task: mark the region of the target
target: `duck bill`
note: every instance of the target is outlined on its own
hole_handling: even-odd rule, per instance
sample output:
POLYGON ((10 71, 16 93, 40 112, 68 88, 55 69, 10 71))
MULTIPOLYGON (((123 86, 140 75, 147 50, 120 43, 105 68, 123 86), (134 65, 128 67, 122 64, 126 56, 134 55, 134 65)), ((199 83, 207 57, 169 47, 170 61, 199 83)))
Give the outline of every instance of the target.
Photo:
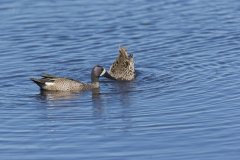
POLYGON ((116 80, 117 79, 113 77, 107 72, 105 72, 103 76, 104 77, 105 77, 112 80, 116 80))

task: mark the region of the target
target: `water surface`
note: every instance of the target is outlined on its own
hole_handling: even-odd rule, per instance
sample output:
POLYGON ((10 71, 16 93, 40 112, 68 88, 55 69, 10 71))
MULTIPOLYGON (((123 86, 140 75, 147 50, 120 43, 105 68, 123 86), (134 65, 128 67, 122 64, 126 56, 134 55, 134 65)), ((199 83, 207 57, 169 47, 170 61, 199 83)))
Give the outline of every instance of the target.
POLYGON ((240 4, 237 0, 223 1, 192 0, 194 1, 166 0, 157 2, 140 0, 126 1, 79 1, 75 0, 67 1, 35 1, 25 0, 21 1, 5 0, 1 2, 0 11, 1 22, 0 27, 0 66, 1 70, 0 85, 0 102, 1 106, 0 115, 0 159, 16 160, 41 159, 117 159, 121 160, 126 159, 172 159, 239 159, 240 155, 240 111, 239 107, 240 95, 240 61, 239 57, 240 45, 240 4), (43 73, 49 73, 81 80, 89 83, 91 68, 98 63, 108 68, 117 56, 119 46, 125 46, 135 57, 137 73, 137 79, 131 82, 115 82, 101 78, 101 87, 97 93, 90 91, 73 94, 67 93, 57 94, 40 92, 37 86, 30 81, 29 77, 36 77, 43 73))

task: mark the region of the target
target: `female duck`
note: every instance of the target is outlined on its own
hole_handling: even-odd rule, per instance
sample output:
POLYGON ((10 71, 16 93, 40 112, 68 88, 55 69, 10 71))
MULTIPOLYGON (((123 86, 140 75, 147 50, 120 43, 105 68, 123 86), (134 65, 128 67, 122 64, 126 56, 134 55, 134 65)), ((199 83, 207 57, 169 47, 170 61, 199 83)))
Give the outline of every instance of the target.
POLYGON ((51 75, 47 75, 49 74, 42 75, 43 78, 39 79, 31 78, 31 80, 37 84, 40 88, 41 90, 54 91, 76 91, 87 90, 97 88, 99 88, 99 77, 102 76, 107 78, 114 79, 102 66, 96 65, 97 66, 93 67, 91 74, 91 78, 92 82, 90 83, 84 83, 80 81, 71 79, 70 78, 58 77, 51 75))
POLYGON ((111 66, 109 71, 109 75, 110 73, 111 77, 113 77, 118 80, 130 81, 134 79, 136 75, 135 76, 135 71, 133 55, 132 54, 128 55, 127 50, 128 49, 122 48, 119 49, 119 54, 115 61, 111 66))

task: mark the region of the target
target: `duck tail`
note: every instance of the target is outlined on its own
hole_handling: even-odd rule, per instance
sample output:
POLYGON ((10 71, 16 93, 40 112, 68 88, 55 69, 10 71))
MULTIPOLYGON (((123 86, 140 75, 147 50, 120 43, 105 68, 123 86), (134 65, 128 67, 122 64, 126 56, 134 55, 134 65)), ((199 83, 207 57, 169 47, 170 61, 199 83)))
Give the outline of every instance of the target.
POLYGON ((30 78, 30 80, 31 80, 35 83, 40 87, 41 87, 45 84, 43 82, 38 79, 34 78, 30 78))
POLYGON ((128 58, 128 56, 127 49, 122 47, 119 49, 119 55, 124 58, 128 58))

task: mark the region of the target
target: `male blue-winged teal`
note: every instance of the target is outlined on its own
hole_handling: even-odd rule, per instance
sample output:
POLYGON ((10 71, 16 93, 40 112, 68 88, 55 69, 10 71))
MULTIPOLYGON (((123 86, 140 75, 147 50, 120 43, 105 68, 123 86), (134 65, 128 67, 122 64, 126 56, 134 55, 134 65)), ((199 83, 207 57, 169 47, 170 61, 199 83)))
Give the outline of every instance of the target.
POLYGON ((99 88, 99 77, 102 76, 106 77, 107 78, 114 79, 102 66, 96 65, 97 66, 93 67, 91 74, 91 78, 92 82, 90 83, 84 83, 80 81, 71 79, 70 78, 58 77, 52 75, 46 74, 41 76, 44 78, 39 79, 31 78, 31 80, 37 84, 40 88, 41 90, 56 91, 76 91, 87 90, 97 88, 99 88))
POLYGON ((127 50, 126 48, 122 48, 122 46, 119 50, 119 54, 115 61, 114 62, 111 66, 109 72, 110 75, 116 79, 119 80, 129 81, 134 79, 135 78, 135 74, 134 59, 132 54, 129 54, 128 56, 127 50))

